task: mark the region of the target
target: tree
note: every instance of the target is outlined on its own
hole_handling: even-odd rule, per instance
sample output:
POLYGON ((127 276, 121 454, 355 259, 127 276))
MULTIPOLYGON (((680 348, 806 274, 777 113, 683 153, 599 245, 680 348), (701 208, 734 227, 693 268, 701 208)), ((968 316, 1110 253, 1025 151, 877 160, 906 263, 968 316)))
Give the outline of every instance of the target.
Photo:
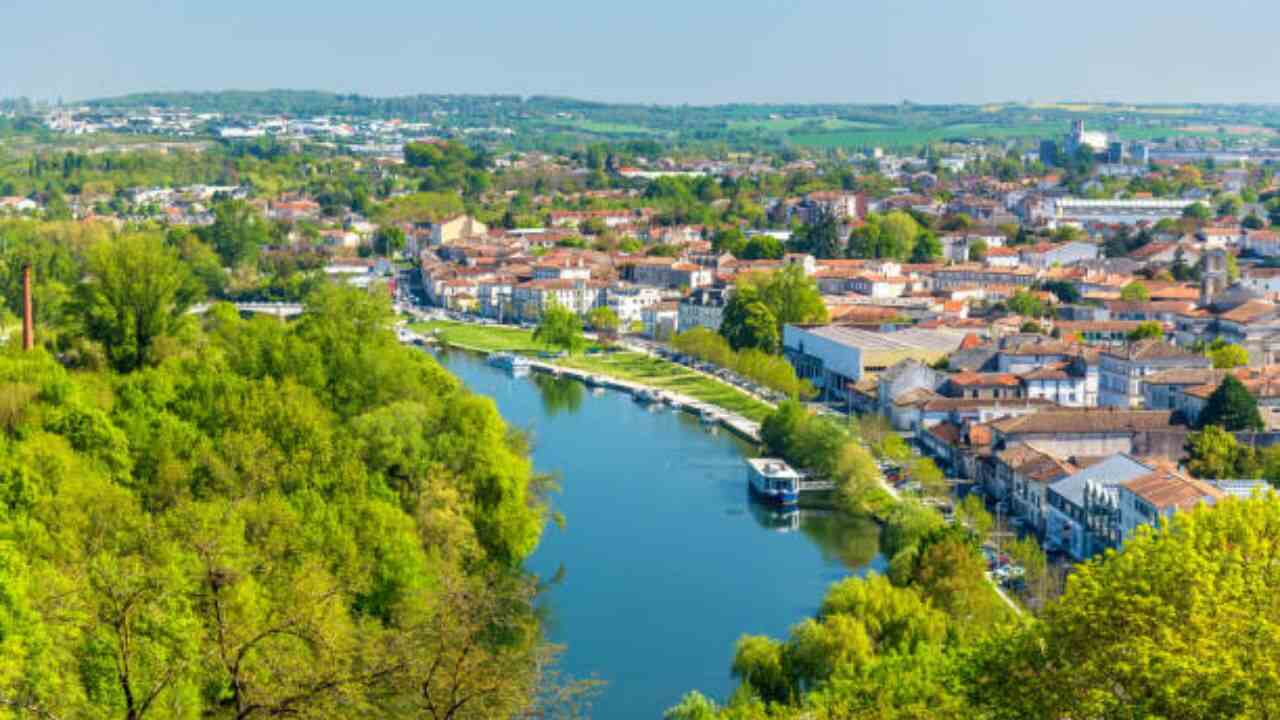
POLYGON ((403 250, 406 246, 406 236, 402 229, 393 225, 379 227, 374 236, 374 249, 377 254, 384 256, 390 256, 403 250))
POLYGON ((1150 300, 1150 292, 1144 284, 1135 280, 1122 287, 1121 292, 1121 300, 1128 302, 1146 302, 1150 300))
POLYGON ((940 240, 931 232, 926 232, 919 235, 913 247, 910 259, 915 263, 930 263, 938 261, 941 257, 943 251, 940 240))
POLYGON ((881 222, 880 234, 884 253, 877 257, 889 257, 902 260, 910 257, 914 250, 915 243, 921 232, 920 226, 912 216, 900 211, 894 211, 886 214, 881 222))
POLYGON ((231 199, 216 203, 213 207, 214 223, 200 230, 202 238, 214 248, 226 266, 233 267, 255 259, 260 248, 271 243, 270 230, 267 223, 248 202, 238 199, 231 199))
POLYGON ((747 244, 747 240, 741 229, 734 227, 717 230, 711 239, 713 251, 720 253, 729 253, 740 258, 747 244))
POLYGON ((1188 434, 1186 446, 1189 455, 1188 469, 1196 477, 1212 479, 1252 477, 1256 464, 1251 448, 1239 445, 1231 433, 1216 425, 1208 425, 1203 430, 1188 434))
POLYGON ((852 231, 847 244, 847 255, 854 258, 883 258, 905 260, 911 256, 917 239, 921 232, 920 224, 909 214, 901 211, 894 211, 884 215, 872 214, 867 217, 865 223, 852 231))
POLYGON ((188 320, 187 309, 202 297, 203 288, 192 276, 173 250, 166 247, 158 237, 148 234, 135 234, 100 243, 91 248, 85 262, 86 278, 77 289, 77 305, 87 336, 103 344, 114 366, 121 372, 129 372, 156 360, 155 345, 160 338, 175 335, 188 320))
POLYGON ((1182 215, 1185 218, 1201 222, 1209 221, 1212 217, 1212 211, 1206 203, 1199 202, 1195 202, 1184 208, 1182 215))
POLYGON ((1040 317, 1046 314, 1046 309, 1043 302, 1028 290, 1017 290, 1005 303, 1011 312, 1028 317, 1040 317))
POLYGON ((980 238, 969 243, 968 248, 968 257, 970 261, 977 262, 984 262, 989 248, 987 242, 980 238))
POLYGON ((1232 432, 1243 430, 1262 430, 1264 426, 1255 400, 1239 379, 1229 373, 1223 379, 1216 390, 1212 393, 1199 417, 1199 426, 1204 427, 1214 424, 1232 432))
POLYGON ((587 316, 587 322, 592 329, 603 334, 611 336, 615 334, 620 326, 620 322, 616 313, 610 308, 606 306, 601 306, 592 309, 587 316))
POLYGON ((781 259, 785 253, 785 249, 780 240, 768 235, 753 235, 746 243, 742 250, 741 258, 746 260, 781 259))
POLYGON ((1043 282, 1043 289, 1055 295, 1060 303, 1073 304, 1081 301, 1081 296, 1078 288, 1075 284, 1068 281, 1058 280, 1043 282))
POLYGON ((550 347, 556 347, 571 354, 581 351, 585 344, 582 331, 582 321, 577 315, 567 308, 553 302, 545 308, 538 325, 533 334, 534 340, 550 347))
POLYGON ((994 527, 994 521, 984 504, 980 496, 974 493, 968 493, 956 509, 956 516, 972 530, 979 542, 984 541, 994 527))
POLYGON ((1128 334, 1128 341, 1132 343, 1147 339, 1162 339, 1164 336, 1163 326, 1157 321, 1144 321, 1139 323, 1137 327, 1128 334))
POLYGON ((815 323, 827 322, 828 314, 825 303, 815 281, 807 276, 800 265, 790 264, 767 277, 759 286, 760 299, 764 301, 776 320, 779 337, 785 324, 815 323))
POLYGON ((1236 217, 1241 212, 1243 205, 1241 198, 1233 195, 1224 198, 1219 204, 1216 212, 1219 217, 1236 217))
POLYGON ((725 306, 720 331, 734 350, 753 348, 773 353, 779 344, 780 338, 777 318, 762 298, 758 290, 750 286, 739 288, 725 306))
POLYGON ((1280 686, 1271 670, 1260 676, 1259 667, 1269 667, 1280 631, 1271 608, 1280 584, 1265 559, 1280 551, 1271 529, 1280 519, 1280 497, 1269 495, 1254 500, 1221 499, 1216 505, 1178 513, 1159 529, 1140 526, 1118 554, 1078 566, 1061 600, 1047 606, 1038 621, 1000 633, 981 644, 967 673, 972 700, 995 718, 1118 717, 1265 717, 1280 700, 1280 686))
POLYGON ((838 233, 838 223, 834 213, 825 208, 820 208, 807 226, 803 227, 793 240, 793 245, 798 252, 807 252, 820 259, 837 258, 843 255, 838 233))
POLYGON ((1208 353, 1215 369, 1228 369, 1247 366, 1249 362, 1249 355, 1246 349, 1239 345, 1223 343, 1217 347, 1211 347, 1208 353))

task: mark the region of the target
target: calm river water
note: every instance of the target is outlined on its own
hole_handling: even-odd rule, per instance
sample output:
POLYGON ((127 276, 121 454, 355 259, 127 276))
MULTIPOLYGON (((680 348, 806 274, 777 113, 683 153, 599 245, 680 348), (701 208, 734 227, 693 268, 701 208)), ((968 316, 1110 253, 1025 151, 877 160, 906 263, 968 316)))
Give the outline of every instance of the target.
POLYGON ((567 646, 561 672, 572 677, 594 676, 608 683, 592 705, 592 718, 656 720, 687 691, 695 688, 723 702, 735 687, 729 671, 734 642, 744 633, 783 636, 791 625, 815 611, 827 587, 838 579, 873 568, 885 571, 874 522, 837 519, 826 513, 802 511, 794 522, 748 500, 743 459, 753 449, 723 430, 711 431, 690 414, 645 409, 627 395, 611 391, 596 395, 579 383, 535 375, 518 378, 485 364, 483 357, 462 353, 442 354, 439 359, 471 389, 493 398, 508 423, 532 432, 536 469, 557 475, 562 490, 552 500, 567 522, 562 530, 550 524, 527 567, 551 586, 542 598, 550 640, 567 646))

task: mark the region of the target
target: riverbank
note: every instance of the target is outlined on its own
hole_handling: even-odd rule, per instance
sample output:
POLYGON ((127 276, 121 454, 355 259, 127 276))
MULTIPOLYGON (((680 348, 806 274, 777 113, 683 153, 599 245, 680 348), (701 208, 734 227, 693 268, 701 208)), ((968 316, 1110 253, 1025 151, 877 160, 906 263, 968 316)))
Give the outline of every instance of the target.
MULTIPOLYGON (((674 396, 685 405, 707 405, 758 425, 774 409, 772 405, 714 377, 653 356, 630 350, 621 350, 541 359, 537 361, 566 371, 610 378, 631 389, 638 388, 660 391, 674 396)), ((425 334, 433 334, 446 346, 476 352, 514 352, 531 355, 546 351, 545 346, 533 340, 531 330, 497 325, 478 325, 441 321, 411 323, 410 330, 425 334)), ((590 345, 587 350, 598 350, 600 346, 590 345)))

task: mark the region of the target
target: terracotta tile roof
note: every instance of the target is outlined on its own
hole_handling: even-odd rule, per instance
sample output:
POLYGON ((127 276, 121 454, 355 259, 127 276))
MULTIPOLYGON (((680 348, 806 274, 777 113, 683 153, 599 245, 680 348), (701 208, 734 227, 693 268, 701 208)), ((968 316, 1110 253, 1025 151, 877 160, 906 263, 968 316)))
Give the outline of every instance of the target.
POLYGON ((1263 318, 1276 312, 1277 308, 1273 303, 1263 301, 1251 300, 1219 316, 1220 319, 1240 323, 1248 323, 1263 318))
POLYGON ((1042 410, 1059 407, 1056 403, 1048 399, 1040 398, 956 398, 939 397, 927 402, 922 408, 927 412, 942 412, 985 409, 996 411, 1004 409, 1011 411, 1033 408, 1042 410))
POLYGON ((947 377, 948 381, 956 386, 975 387, 990 387, 994 386, 1005 387, 1015 387, 1019 385, 1018 379, 1015 375, 1008 373, 982 373, 966 371, 952 374, 947 377))
POLYGON ((901 407, 916 404, 924 404, 934 399, 939 398, 938 394, 933 391, 926 388, 916 388, 900 395, 894 399, 894 405, 901 407))
POLYGON ((1150 385, 1197 385, 1220 382, 1227 371, 1210 368, 1175 368, 1151 374, 1143 378, 1143 382, 1150 385))
POLYGON ((1138 477, 1122 484, 1127 490, 1160 510, 1174 509, 1185 510, 1191 509, 1204 502, 1212 503, 1227 496, 1221 490, 1200 480, 1189 477, 1168 468, 1160 468, 1149 474, 1138 477))
POLYGON ((1006 435, 1027 434, 1102 433, 1124 433, 1168 429, 1176 426, 1171 422, 1171 411, 1134 411, 1105 408, 1083 408, 1075 409, 1063 408, 1043 411, 1037 413, 1002 419, 992 423, 993 428, 1006 435))
POLYGON ((945 444, 953 447, 958 445, 961 437, 961 428, 957 425, 949 421, 944 421, 928 429, 929 433, 945 444))
POLYGON ((1106 321, 1058 321, 1053 325, 1065 334, 1071 332, 1132 332, 1144 321, 1130 320, 1108 320, 1106 321))
POLYGON ((1022 380, 1069 380, 1073 377, 1067 372, 1068 362, 1062 361, 1063 362, 1051 363, 1021 375, 1022 380))
POLYGON ((1188 351, 1157 338, 1149 338, 1129 345, 1122 349, 1118 348, 1104 351, 1105 355, 1130 360, 1185 360, 1191 365, 1200 364, 1207 367, 1209 363, 1206 357, 1188 351))
POLYGON ((969 426, 968 433, 968 438, 970 446, 986 446, 991 444, 993 438, 991 430, 987 425, 975 423, 969 426))
POLYGON ((980 347, 984 344, 977 334, 970 332, 963 339, 959 347, 959 350, 969 350, 980 347))

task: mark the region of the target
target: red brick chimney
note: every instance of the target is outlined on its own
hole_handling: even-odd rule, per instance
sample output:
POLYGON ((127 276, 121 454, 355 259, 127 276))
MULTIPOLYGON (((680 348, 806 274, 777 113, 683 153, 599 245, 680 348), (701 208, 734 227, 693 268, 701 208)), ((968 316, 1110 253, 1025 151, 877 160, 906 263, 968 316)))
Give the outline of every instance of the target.
POLYGON ((31 281, 31 265, 26 265, 23 269, 23 348, 25 352, 34 348, 34 330, 32 306, 31 281))

